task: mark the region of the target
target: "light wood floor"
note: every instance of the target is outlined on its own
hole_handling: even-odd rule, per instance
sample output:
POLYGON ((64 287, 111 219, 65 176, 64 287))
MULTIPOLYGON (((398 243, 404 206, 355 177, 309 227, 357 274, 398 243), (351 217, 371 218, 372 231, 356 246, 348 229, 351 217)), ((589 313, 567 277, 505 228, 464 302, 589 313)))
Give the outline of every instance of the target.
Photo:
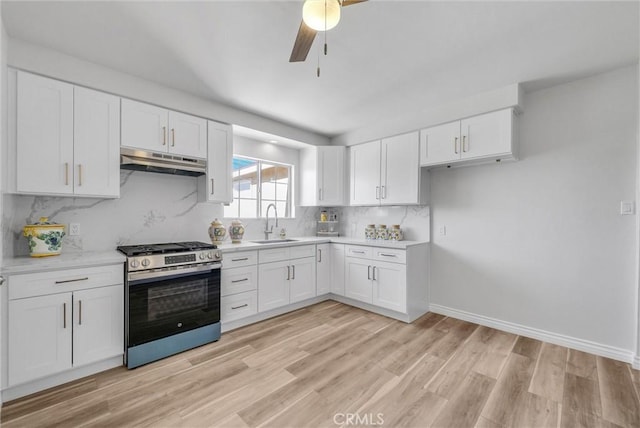
POLYGON ((640 374, 627 364, 430 313, 413 324, 406 324, 338 303, 330 301, 224 334, 220 341, 129 371, 121 367, 6 404, 1 413, 2 427, 89 426, 220 427, 330 427, 343 426, 424 427, 640 427, 640 374))

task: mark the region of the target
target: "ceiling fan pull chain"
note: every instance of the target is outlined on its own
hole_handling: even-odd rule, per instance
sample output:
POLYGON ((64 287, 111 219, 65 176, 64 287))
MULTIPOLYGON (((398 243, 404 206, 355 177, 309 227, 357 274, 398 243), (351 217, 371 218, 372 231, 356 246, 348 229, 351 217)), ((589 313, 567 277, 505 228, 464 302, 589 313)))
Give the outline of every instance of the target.
POLYGON ((320 52, 318 48, 317 63, 317 76, 319 79, 320 75, 320 52))

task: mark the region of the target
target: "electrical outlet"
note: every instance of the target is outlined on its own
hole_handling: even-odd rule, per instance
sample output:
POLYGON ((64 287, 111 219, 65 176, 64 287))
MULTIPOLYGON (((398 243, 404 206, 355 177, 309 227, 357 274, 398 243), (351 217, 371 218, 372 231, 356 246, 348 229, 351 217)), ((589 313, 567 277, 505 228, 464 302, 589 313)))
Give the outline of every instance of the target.
POLYGON ((446 226, 441 226, 439 229, 439 231, 440 235, 445 236, 446 236, 446 226))
POLYGON ((69 226, 69 235, 72 236, 76 236, 80 235, 80 224, 78 223, 70 223, 69 226))

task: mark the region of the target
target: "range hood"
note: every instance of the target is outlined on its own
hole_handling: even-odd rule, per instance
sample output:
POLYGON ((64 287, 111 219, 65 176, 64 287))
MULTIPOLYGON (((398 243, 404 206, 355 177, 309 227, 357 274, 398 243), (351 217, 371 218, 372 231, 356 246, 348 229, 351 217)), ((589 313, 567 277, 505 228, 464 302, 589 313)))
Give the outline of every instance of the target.
POLYGON ((120 156, 120 165, 121 169, 169 174, 175 175, 196 176, 204 175, 206 172, 206 161, 203 159, 193 158, 189 158, 177 155, 157 153, 143 150, 121 147, 120 156))

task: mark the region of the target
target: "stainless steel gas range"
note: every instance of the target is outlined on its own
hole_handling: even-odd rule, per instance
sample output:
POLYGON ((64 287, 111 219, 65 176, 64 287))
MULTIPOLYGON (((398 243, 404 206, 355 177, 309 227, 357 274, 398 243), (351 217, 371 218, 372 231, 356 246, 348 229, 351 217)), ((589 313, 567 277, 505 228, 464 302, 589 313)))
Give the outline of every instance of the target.
POLYGON ((220 339, 220 272, 222 255, 215 245, 199 242, 180 242, 178 243, 121 246, 117 249, 127 256, 125 275, 125 363, 129 369, 220 339))

